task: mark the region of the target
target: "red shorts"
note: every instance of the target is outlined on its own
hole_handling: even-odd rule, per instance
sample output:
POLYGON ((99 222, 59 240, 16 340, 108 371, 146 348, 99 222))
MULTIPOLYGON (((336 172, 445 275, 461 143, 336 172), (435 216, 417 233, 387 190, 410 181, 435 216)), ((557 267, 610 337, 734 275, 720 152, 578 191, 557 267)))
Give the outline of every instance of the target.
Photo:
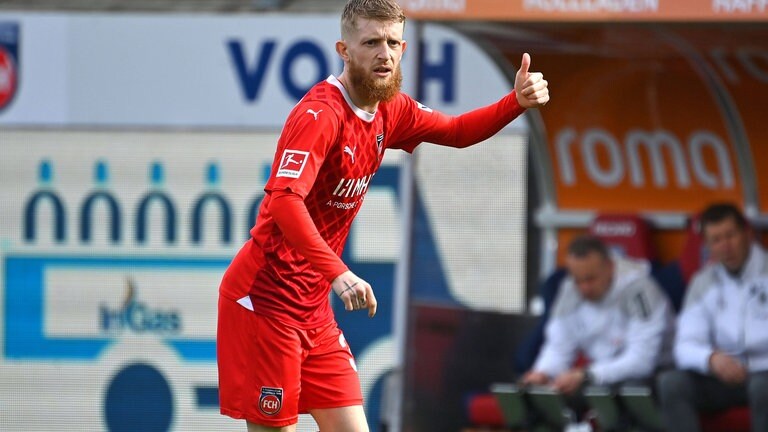
POLYGON ((331 408, 358 405, 363 403, 355 362, 349 347, 336 323, 332 322, 317 329, 305 330, 295 328, 268 317, 261 316, 232 300, 219 296, 217 348, 220 408, 222 414, 235 418, 270 427, 281 427, 297 423, 299 413, 307 413, 311 409, 331 408))

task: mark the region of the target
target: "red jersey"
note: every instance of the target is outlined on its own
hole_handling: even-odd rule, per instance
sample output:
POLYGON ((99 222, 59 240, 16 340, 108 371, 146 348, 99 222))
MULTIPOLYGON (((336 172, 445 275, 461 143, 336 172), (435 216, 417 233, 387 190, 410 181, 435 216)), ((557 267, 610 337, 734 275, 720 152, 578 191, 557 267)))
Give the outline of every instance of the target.
MULTIPOLYGON (((385 149, 394 148, 410 152, 423 141, 462 147, 487 139, 522 112, 513 93, 491 106, 454 118, 429 109, 401 92, 390 101, 380 103, 376 113, 368 113, 356 107, 340 82, 332 76, 311 89, 289 114, 281 135, 255 226, 251 230, 253 241, 247 262, 238 262, 235 275, 222 283, 221 294, 233 300, 249 303, 256 312, 272 317, 299 328, 314 328, 331 321, 334 317, 329 301, 330 281, 340 274, 322 275, 288 242, 270 214, 271 192, 287 190, 301 197, 322 239, 340 257, 353 220, 359 210, 374 175, 381 163, 385 149)), ((244 261, 241 252, 235 260, 244 261)))

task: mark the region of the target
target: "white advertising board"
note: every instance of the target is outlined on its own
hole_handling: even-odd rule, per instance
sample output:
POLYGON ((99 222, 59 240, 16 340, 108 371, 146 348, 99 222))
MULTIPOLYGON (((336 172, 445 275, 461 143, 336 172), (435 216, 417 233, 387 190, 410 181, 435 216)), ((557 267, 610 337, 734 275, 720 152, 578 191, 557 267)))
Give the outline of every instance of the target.
MULTIPOLYGON (((14 415, 0 416, 0 430, 182 431, 242 430, 244 424, 218 414, 215 342, 218 284, 227 265, 248 234, 274 154, 276 134, 222 133, 51 131, 0 130, 4 158, 0 158, 0 361, 0 405, 12 407, 14 415)), ((384 304, 375 320, 363 314, 345 313, 339 301, 332 301, 338 320, 356 356, 368 411, 375 426, 380 398, 374 387, 392 366, 390 322, 393 272, 400 241, 397 180, 402 152, 387 153, 350 235, 344 261, 378 288, 377 295, 384 304)))
MULTIPOLYGON (((291 108, 313 84, 341 71, 342 64, 334 48, 339 36, 338 16, 333 15, 273 15, 265 16, 56 14, 0 13, 0 47, 15 66, 0 66, 0 75, 16 78, 14 87, 5 89, 13 94, 8 103, 0 104, 0 125, 31 126, 146 126, 198 128, 214 127, 279 128, 291 108)), ((432 24, 423 25, 423 45, 417 42, 414 23, 406 26, 406 40, 410 42, 403 61, 404 90, 433 108, 452 113, 460 113, 497 100, 511 87, 491 59, 474 44, 455 31, 432 24), (417 65, 423 74, 420 80, 416 76, 417 65)))

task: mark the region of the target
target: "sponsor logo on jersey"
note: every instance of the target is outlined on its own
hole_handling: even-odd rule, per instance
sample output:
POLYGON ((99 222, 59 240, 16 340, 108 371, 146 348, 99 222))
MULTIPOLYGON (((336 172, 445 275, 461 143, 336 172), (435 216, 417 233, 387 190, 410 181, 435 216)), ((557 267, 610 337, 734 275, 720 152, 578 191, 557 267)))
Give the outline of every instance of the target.
POLYGON ((309 152, 287 149, 283 153, 276 177, 281 177, 298 178, 303 170, 309 157, 309 152))
POLYGON ((433 110, 427 106, 417 101, 416 103, 418 108, 421 110, 428 112, 433 112, 433 110))
POLYGON ((280 410, 282 406, 283 388, 262 387, 259 402, 259 409, 265 414, 269 416, 277 414, 280 410))
POLYGON ((0 112, 10 104, 14 97, 18 88, 19 72, 18 50, 19 28, 17 23, 7 23, 0 22, 0 112))
POLYGON ((373 174, 354 179, 348 179, 342 178, 333 192, 334 196, 347 198, 360 196, 366 193, 368 187, 373 174))

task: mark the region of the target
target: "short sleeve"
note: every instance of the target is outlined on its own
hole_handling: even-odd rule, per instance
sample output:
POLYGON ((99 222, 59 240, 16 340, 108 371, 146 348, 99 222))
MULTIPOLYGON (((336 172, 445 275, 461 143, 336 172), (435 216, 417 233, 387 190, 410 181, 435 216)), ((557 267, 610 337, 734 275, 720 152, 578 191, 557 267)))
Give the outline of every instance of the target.
POLYGON ((326 104, 318 101, 302 101, 294 109, 288 117, 280 137, 271 170, 270 176, 265 187, 265 192, 271 192, 277 190, 289 190, 305 198, 311 189, 329 150, 337 140, 339 134, 340 124, 337 113, 326 104))
POLYGON ((440 126, 449 123, 447 116, 424 105, 401 92, 392 101, 388 102, 386 107, 388 116, 387 125, 389 130, 387 148, 401 149, 410 153, 423 141, 427 133, 440 130, 440 126))

